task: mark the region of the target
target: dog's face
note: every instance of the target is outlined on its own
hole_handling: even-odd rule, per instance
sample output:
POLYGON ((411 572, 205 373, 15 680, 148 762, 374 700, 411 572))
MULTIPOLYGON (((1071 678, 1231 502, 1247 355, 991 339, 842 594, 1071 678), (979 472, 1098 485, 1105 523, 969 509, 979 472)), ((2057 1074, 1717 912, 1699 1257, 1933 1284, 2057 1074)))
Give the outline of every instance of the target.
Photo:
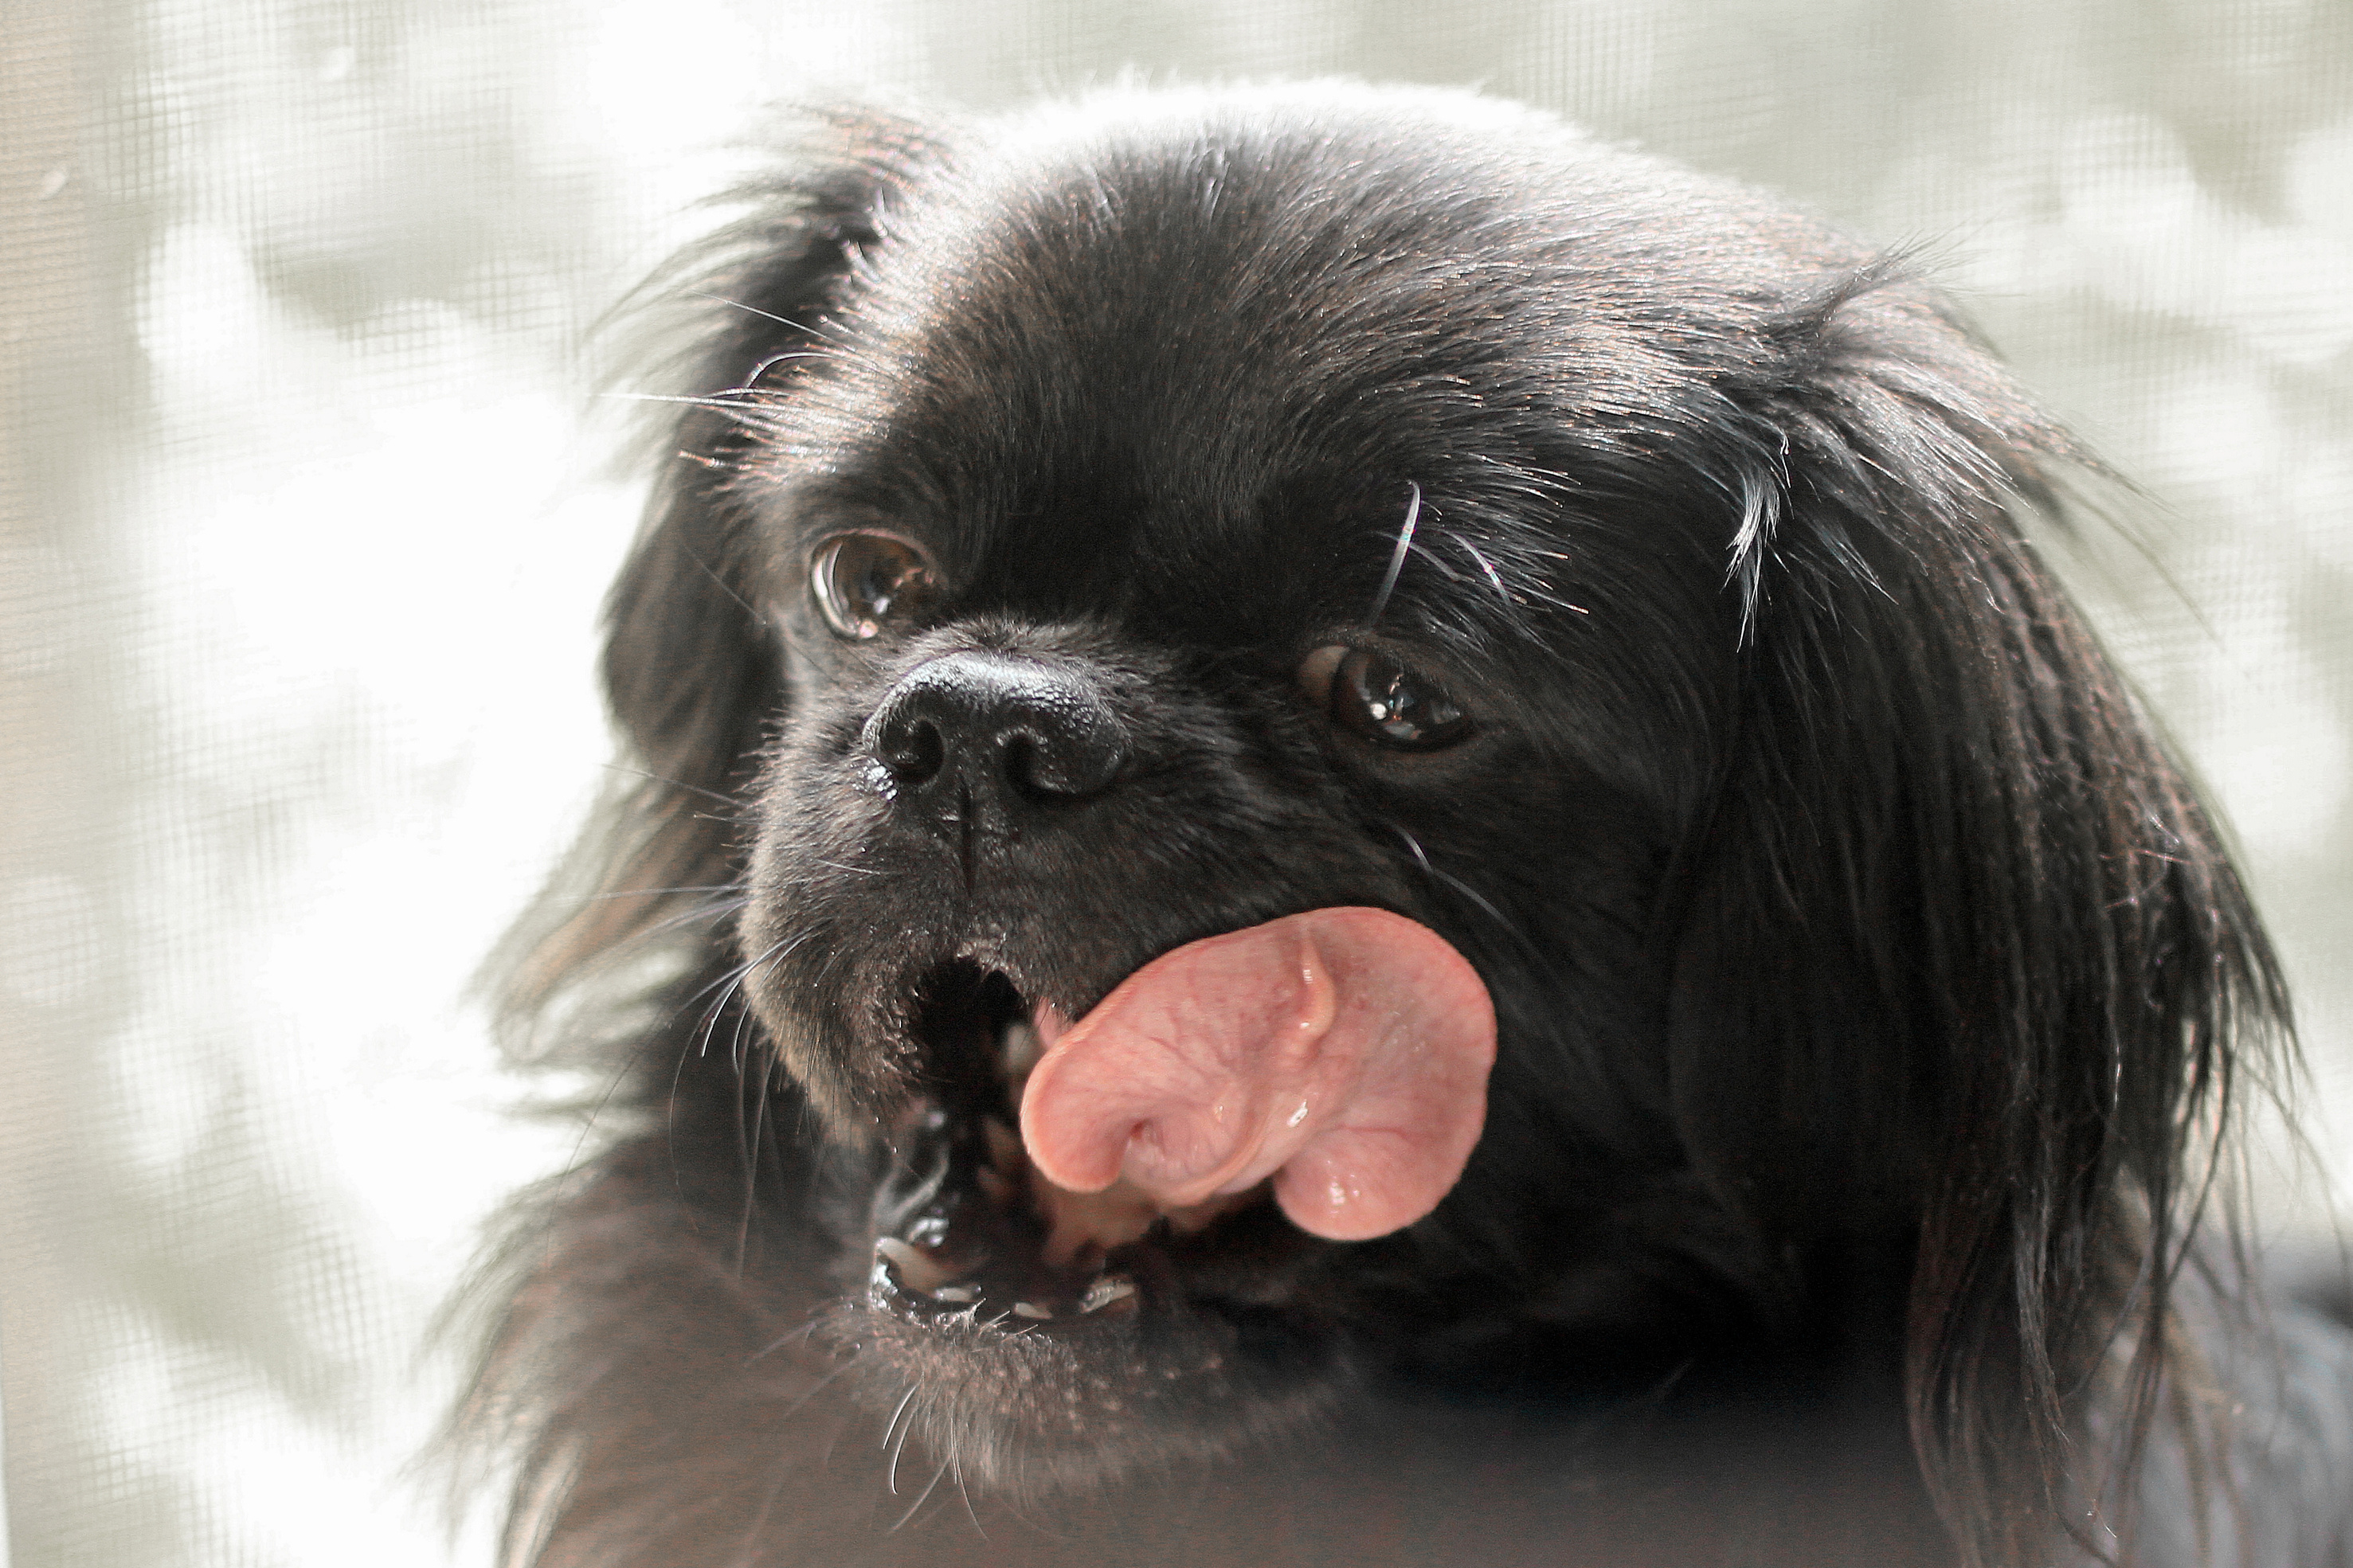
MULTIPOLYGON (((1904 271, 1746 191, 1583 140, 1544 116, 1462 97, 1324 89, 1107 98, 941 137, 858 119, 728 239, 712 292, 729 301, 651 524, 616 595, 607 675, 648 779, 576 959, 661 931, 665 900, 722 888, 732 928, 688 954, 698 1061, 733 995, 754 1109, 660 1166, 736 1194, 783 1264, 757 1310, 819 1310, 875 1406, 976 1481, 1028 1491, 1236 1449, 1390 1377, 1542 1394, 1651 1382, 1706 1356, 1841 1355, 1907 1384, 1917 1431, 1954 1444, 1954 1497, 2046 1485, 2116 1279, 2165 1252, 2185 1120, 2222 1073, 2235 1020, 2278 1005, 2259 933, 2192 801, 2011 519, 2070 448, 1904 271), (1252 1011, 1340 1037, 1436 1109, 1387 1125, 1421 1163, 1412 1194, 1388 1154, 1347 1168, 1388 1219, 1359 1227, 1313 1219, 1280 1158, 1228 1181, 1086 1184, 1047 1130, 1083 1123, 1118 1145, 1135 1079, 1203 1125, 1281 1136, 1243 1095, 1282 1077, 1238 1042, 1252 1011), (1165 1035, 1104 1050, 1105 1017, 1150 1014, 1165 1035), (1351 1005, 1414 1027, 1342 1026, 1351 1005)), ((1985 1527, 2023 1553, 2024 1512, 1985 1527)))
MULTIPOLYGON (((1662 1050, 1672 952, 1670 868, 1712 770, 1740 625, 1723 566, 1741 501, 1713 466, 1730 343, 1680 358, 1650 320, 1659 310, 1763 314, 1771 300, 1653 291, 1622 249, 1655 246, 1674 189, 1630 201, 1614 162, 1542 127, 1586 168, 1551 187, 1495 169, 1484 188, 1461 177, 1471 142, 1374 119, 1345 129, 1241 112, 1221 125, 1126 128, 1027 149, 906 192, 800 357, 772 366, 742 496, 753 521, 744 549, 790 691, 760 774, 742 950, 757 1016, 835 1137, 869 1147, 837 1226, 886 1394, 920 1381, 932 1416, 1012 1473, 1080 1474, 1259 1431, 1327 1397, 1347 1363, 1411 1342, 1428 1362, 1510 1344, 1527 1280, 1587 1300, 1579 1330, 1614 1333, 1611 1271, 1657 1266, 1590 1239, 1631 1207, 1689 1211, 1660 1248, 1707 1255, 1725 1226, 1684 1180, 1662 1050), (1166 1217, 1061 1212, 1012 1136, 1040 1008, 1077 1019, 1147 962, 1201 938, 1342 906, 1393 910, 1437 933, 1477 969, 1502 1026, 1482 1137, 1455 1194, 1416 1230, 1368 1244, 1317 1241, 1250 1193, 1166 1217)), ((1747 237, 1716 261, 1735 274, 1768 252, 1747 237)))

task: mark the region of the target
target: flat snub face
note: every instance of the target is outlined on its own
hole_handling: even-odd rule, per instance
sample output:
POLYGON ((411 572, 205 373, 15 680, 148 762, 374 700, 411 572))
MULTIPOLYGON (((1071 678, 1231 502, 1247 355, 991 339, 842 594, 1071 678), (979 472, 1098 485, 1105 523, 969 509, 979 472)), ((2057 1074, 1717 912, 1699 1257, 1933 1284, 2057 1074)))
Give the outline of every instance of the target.
POLYGON ((765 772, 744 933, 747 996, 832 1134, 854 1209, 839 1238, 864 1285, 836 1331, 863 1350, 878 1400, 921 1389, 905 1417, 975 1472, 1018 1488, 1076 1482, 1282 1426, 1328 1405, 1341 1362, 1388 1331, 1381 1291, 1463 1181, 1508 1204, 1609 1201, 1568 1138, 1493 1124, 1489 1073, 1589 1072, 1602 1103, 1625 1055, 1581 1046, 1514 1067, 1490 993, 1558 984, 1531 958, 1569 942, 1583 962, 1635 971, 1661 828, 1625 769, 1643 751, 1597 694, 1615 674, 1568 658, 1608 601, 1570 580, 1584 561, 1562 535, 1493 305, 1511 268, 1465 260, 1385 194, 1352 217, 1302 235, 1278 193, 1225 205, 1190 162, 1078 197, 1066 185, 978 215, 953 203, 910 219, 851 283, 820 353, 773 409, 764 540, 795 695, 765 772), (1536 1164, 1482 1155, 1501 1137, 1536 1164))

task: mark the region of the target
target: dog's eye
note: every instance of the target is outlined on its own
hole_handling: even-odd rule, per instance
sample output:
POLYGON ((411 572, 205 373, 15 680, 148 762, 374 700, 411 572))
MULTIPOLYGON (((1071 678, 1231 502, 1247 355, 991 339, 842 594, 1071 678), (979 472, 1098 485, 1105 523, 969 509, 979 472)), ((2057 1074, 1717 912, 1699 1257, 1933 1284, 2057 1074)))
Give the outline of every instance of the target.
POLYGON ((835 536, 820 543, 811 556, 811 593, 828 626, 839 637, 856 641, 873 638, 887 626, 910 623, 919 617, 938 596, 938 581, 927 559, 914 546, 887 534, 855 532, 835 536))
POLYGON ((1377 744, 1398 750, 1434 750, 1459 743, 1472 731, 1472 721, 1440 687, 1377 649, 1334 645, 1316 649, 1300 667, 1301 685, 1337 722, 1377 744))

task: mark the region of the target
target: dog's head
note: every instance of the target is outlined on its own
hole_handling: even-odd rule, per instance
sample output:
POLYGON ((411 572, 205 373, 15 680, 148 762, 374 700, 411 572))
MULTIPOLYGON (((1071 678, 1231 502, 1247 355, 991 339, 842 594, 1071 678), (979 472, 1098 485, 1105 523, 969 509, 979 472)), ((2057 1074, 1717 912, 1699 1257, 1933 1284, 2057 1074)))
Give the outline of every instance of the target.
MULTIPOLYGON (((2104 1319, 2090 1308, 2115 1258, 2169 1257, 2184 1128, 2224 1067, 2232 1008, 2273 996, 2262 942, 2195 806, 2012 521, 2072 453, 1905 270, 1750 193, 1584 139, 1541 115, 1463 97, 1332 89, 1105 99, 946 133, 848 115, 716 249, 705 289, 727 300, 649 526, 614 601, 608 679, 649 783, 590 945, 652 925, 680 887, 741 889, 726 968, 806 1110, 784 1131, 823 1145, 845 1337, 971 1474, 1025 1487, 1229 1447, 1396 1369, 1539 1386, 1803 1330, 1832 1257, 1919 1256, 1905 1328, 1918 1434, 1958 1474, 2044 1468, 2104 1319), (1448 1016, 1493 1004, 1496 1046, 1460 1179, 1416 1222, 1370 1240, 1312 1236, 1250 1184, 1187 1203, 1048 1190, 1015 1133, 1036 1052, 1140 971, 1228 941, 1249 991, 1294 916, 1358 933, 1379 1005, 1443 984, 1448 1016)), ((1196 988, 1211 1035, 1250 996, 1196 988)))

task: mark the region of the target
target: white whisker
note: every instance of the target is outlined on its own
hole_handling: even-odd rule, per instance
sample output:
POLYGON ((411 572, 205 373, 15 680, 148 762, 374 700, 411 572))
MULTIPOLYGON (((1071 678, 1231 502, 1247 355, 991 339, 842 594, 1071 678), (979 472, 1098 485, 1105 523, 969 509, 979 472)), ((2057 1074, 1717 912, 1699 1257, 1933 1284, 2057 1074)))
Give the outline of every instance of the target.
POLYGON ((1377 625, 1395 588, 1412 542, 1414 531, 1421 510, 1422 493, 1418 482, 1409 481, 1411 491, 1409 505, 1383 579, 1366 623, 1368 628, 1377 625))

